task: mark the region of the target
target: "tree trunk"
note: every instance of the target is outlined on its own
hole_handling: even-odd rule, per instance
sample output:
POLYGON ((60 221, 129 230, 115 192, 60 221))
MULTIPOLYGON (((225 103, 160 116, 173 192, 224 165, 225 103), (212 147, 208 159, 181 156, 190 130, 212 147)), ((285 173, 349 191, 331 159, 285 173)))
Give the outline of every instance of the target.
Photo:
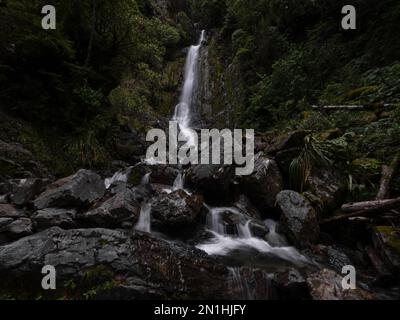
POLYGON ((376 200, 383 200, 389 198, 390 194, 390 183, 395 172, 397 168, 399 158, 399 154, 397 154, 394 158, 390 166, 384 165, 383 164, 382 171, 382 176, 381 180, 380 187, 376 200))

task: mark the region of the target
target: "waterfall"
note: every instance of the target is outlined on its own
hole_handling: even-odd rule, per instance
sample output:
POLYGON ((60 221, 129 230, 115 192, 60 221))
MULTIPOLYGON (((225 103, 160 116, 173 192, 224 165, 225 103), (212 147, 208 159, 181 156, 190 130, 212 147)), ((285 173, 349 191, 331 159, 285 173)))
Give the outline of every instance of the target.
POLYGON ((144 203, 141 208, 141 210, 139 220, 136 226, 135 225, 135 230, 142 231, 142 232, 151 233, 151 205, 148 203, 144 203))
POLYGON ((175 109, 173 120, 177 122, 180 130, 187 140, 189 145, 194 146, 195 139, 191 131, 190 127, 192 119, 192 109, 191 111, 192 105, 193 95, 198 77, 198 66, 200 50, 203 42, 205 38, 205 29, 201 33, 200 38, 197 45, 191 46, 188 53, 185 65, 184 78, 184 83, 180 100, 178 104, 175 109))

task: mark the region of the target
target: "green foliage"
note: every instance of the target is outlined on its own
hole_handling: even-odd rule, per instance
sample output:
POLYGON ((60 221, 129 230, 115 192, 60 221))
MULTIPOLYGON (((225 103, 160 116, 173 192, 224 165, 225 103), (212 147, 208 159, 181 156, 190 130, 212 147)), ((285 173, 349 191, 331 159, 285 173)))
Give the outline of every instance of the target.
POLYGON ((326 150, 324 148, 323 144, 317 142, 313 137, 309 135, 304 140, 304 146, 299 156, 292 161, 289 172, 290 174, 290 178, 291 186, 294 190, 298 190, 299 192, 303 192, 309 177, 313 169, 314 168, 320 166, 328 166, 332 165, 332 161, 328 158, 326 150))

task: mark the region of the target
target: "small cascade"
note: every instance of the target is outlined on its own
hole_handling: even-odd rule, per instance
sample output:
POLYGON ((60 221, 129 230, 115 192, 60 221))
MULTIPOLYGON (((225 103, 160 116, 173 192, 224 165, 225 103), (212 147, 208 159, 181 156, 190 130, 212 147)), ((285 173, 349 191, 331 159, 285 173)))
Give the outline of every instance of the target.
POLYGON ((148 185, 150 183, 150 179, 151 173, 148 173, 144 175, 141 181, 141 185, 148 185))
POLYGON ((264 222, 267 227, 269 228, 269 232, 267 236, 267 241, 273 246, 279 247, 280 246, 286 246, 287 244, 287 242, 284 236, 283 236, 276 231, 278 225, 276 221, 272 220, 265 220, 264 222))
POLYGON ((109 189, 114 183, 119 182, 127 182, 131 168, 130 168, 126 170, 122 170, 117 172, 110 178, 105 179, 105 185, 106 189, 109 189))
POLYGON ((260 270, 255 270, 248 268, 229 267, 228 269, 230 274, 229 277, 229 285, 232 292, 232 296, 236 299, 241 300, 267 300, 276 298, 276 293, 271 282, 272 282, 272 278, 270 274, 267 273, 260 270))
POLYGON ((176 178, 173 185, 173 191, 182 190, 184 190, 184 173, 183 175, 180 171, 176 178))
POLYGON ((230 282, 233 291, 237 291, 240 296, 239 298, 242 300, 253 300, 255 299, 254 294, 250 288, 249 282, 243 276, 242 278, 241 269, 236 267, 230 267, 228 269, 230 273, 230 282))
POLYGON ((141 208, 141 210, 139 220, 135 227, 135 230, 142 231, 142 232, 151 233, 151 205, 148 203, 144 203, 141 208))
POLYGON ((206 243, 198 245, 197 248, 206 252, 211 255, 227 256, 235 250, 240 250, 253 249, 261 253, 274 256, 297 265, 310 264, 309 260, 298 252, 294 247, 289 247, 277 233, 273 230, 271 237, 280 241, 272 245, 266 240, 253 236, 251 229, 251 219, 244 214, 238 209, 233 207, 229 208, 224 207, 220 208, 214 208, 206 206, 209 211, 207 219, 207 225, 214 238, 206 243), (234 216, 236 230, 233 232, 228 232, 222 215, 228 215, 234 216))

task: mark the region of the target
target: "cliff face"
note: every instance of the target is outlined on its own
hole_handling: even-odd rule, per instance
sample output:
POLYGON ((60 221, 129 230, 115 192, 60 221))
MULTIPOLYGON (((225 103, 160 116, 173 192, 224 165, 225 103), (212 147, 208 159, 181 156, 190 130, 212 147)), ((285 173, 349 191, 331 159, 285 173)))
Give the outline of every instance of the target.
POLYGON ((232 61, 227 57, 226 48, 220 44, 220 38, 216 33, 211 31, 208 35, 206 44, 202 49, 199 68, 200 69, 198 89, 196 93, 194 110, 197 110, 202 121, 205 126, 215 128, 231 128, 240 126, 240 115, 245 105, 245 85, 242 79, 239 65, 234 61, 232 61))

